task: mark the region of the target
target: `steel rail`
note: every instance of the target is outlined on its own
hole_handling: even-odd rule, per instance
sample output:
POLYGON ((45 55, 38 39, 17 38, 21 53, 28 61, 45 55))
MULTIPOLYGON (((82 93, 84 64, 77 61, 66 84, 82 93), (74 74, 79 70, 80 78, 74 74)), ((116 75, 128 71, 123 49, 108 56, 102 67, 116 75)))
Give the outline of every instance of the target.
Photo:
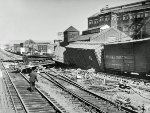
MULTIPOLYGON (((105 98, 102 97, 84 88, 85 88, 66 77, 62 76, 59 74, 59 76, 53 75, 53 76, 58 77, 63 80, 73 85, 75 85, 76 87, 81 88, 83 90, 94 96, 93 95, 99 98, 101 98, 102 100, 109 102, 110 104, 112 104, 112 105, 117 105, 111 101, 105 98), (62 78, 60 78, 60 75, 62 78), (63 78, 63 79, 62 78, 63 78)), ((137 111, 129 109, 123 106, 120 106, 124 110, 131 113, 137 113, 137 111)), ((50 74, 49 72, 45 72, 46 74, 49 74, 52 75, 52 74, 50 74)))
POLYGON ((67 89, 62 85, 58 82, 52 78, 50 78, 54 80, 51 80, 41 75, 42 77, 50 81, 63 89, 69 93, 83 102, 89 105, 94 109, 96 109, 96 111, 98 111, 100 113, 108 113, 103 111, 100 109, 100 108, 89 102, 76 94, 71 91, 67 89))
MULTIPOLYGON (((63 111, 52 101, 41 91, 36 87, 34 88, 46 99, 49 103, 53 105, 53 106, 57 112, 58 113, 65 113, 67 112, 63 110, 63 111)), ((29 82, 29 80, 23 75, 24 74, 20 72, 20 74, 24 77, 27 82, 29 82)))
MULTIPOLYGON (((43 94, 37 87, 36 90, 40 93, 38 94, 42 96, 42 99, 43 97, 46 101, 44 102, 48 101, 46 102, 50 104, 50 107, 51 105, 53 109, 58 113, 68 113, 64 110, 66 109, 64 109, 60 106, 58 107, 57 105, 58 105, 60 104, 58 104, 55 102, 56 103, 52 102, 55 100, 51 101, 45 94, 44 96, 44 92, 43 94), (61 107, 61 109, 59 108, 60 107, 61 107)), ((14 93, 18 93, 17 94, 19 98, 20 101, 21 99, 21 102, 23 106, 23 107, 27 113, 29 113, 29 111, 26 106, 26 105, 22 99, 21 96, 17 90, 17 85, 16 87, 14 83, 13 85, 13 83, 8 72, 4 66, 3 64, 3 66, 4 68, 8 77, 9 77, 9 79, 14 88, 16 92, 14 93)), ((13 58, 12 56, 11 59, 17 59, 15 57, 13 58)), ((24 74, 19 73, 22 75, 24 74)), ((23 78, 25 78, 24 75, 23 78)), ((26 78, 25 80, 27 80, 26 78)))
POLYGON ((10 81, 12 84, 20 100, 20 102, 21 102, 23 106, 25 111, 27 112, 25 113, 29 113, 29 112, 27 108, 25 105, 25 104, 22 99, 16 87, 12 81, 12 80, 7 70, 4 66, 3 64, 3 66, 4 68, 6 73, 8 76, 10 80, 10 81))
MULTIPOLYGON (((13 99, 13 98, 11 94, 10 90, 7 84, 6 80, 4 80, 7 90, 11 99, 11 101, 13 105, 15 112, 16 113, 18 113, 14 102, 13 99)), ((3 79, 4 79, 4 78, 3 77, 3 79)))
MULTIPOLYGON (((52 106, 52 107, 57 113, 68 113, 64 109, 62 110, 62 109, 60 109, 59 107, 56 106, 56 105, 54 105, 54 103, 47 98, 46 95, 45 95, 40 91, 37 88, 38 92, 40 92, 39 94, 42 95, 42 98, 44 98, 46 100, 45 102, 46 102, 50 104, 50 106, 52 106), (49 100, 49 101, 48 101, 49 100)), ((24 105, 26 109, 25 110, 27 110, 26 112, 28 113, 30 113, 30 110, 28 110, 28 108, 26 107, 26 105, 22 99, 21 96, 18 91, 17 91, 17 95, 19 95, 19 97, 21 98, 22 101, 21 102, 23 102, 24 105)), ((9 74, 8 71, 6 70, 7 72, 5 73, 9 74)), ((11 80, 10 75, 9 75, 10 80, 11 80)), ((17 88, 15 87, 15 90, 17 90, 17 88)), ((11 81, 11 83, 14 83, 11 81)), ((12 85, 15 86, 15 84, 12 85)), ((24 76, 23 79, 24 79, 24 76)), ((25 79, 26 80, 26 79, 25 79)), ((31 107, 32 108, 32 107, 31 107)), ((29 108, 30 109, 30 108, 29 108)), ((44 110, 44 109, 43 110, 44 110)))

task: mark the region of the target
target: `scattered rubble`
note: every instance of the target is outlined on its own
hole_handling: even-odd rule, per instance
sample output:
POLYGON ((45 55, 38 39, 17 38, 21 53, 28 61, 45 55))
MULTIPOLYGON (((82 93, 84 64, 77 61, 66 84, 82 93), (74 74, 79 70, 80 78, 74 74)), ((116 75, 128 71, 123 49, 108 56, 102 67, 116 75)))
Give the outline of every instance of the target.
POLYGON ((150 86, 148 83, 146 84, 143 82, 139 82, 126 79, 125 78, 123 79, 119 77, 109 75, 106 73, 96 73, 94 69, 83 70, 79 68, 77 69, 68 69, 56 68, 54 67, 50 69, 56 71, 59 73, 64 76, 66 76, 71 79, 75 81, 79 84, 88 89, 103 97, 111 100, 112 101, 116 102, 116 104, 122 105, 130 108, 135 110, 142 111, 142 109, 145 109, 145 113, 149 113, 150 111, 150 97, 149 99, 150 91, 150 86))

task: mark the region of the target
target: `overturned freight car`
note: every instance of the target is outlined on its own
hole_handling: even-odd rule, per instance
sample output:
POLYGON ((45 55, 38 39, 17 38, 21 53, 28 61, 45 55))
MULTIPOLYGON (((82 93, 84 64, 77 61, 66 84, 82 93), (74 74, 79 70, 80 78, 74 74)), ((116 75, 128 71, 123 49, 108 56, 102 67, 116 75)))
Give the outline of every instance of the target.
POLYGON ((104 48, 104 52, 105 66, 106 71, 110 71, 127 72, 129 73, 134 72, 139 73, 141 75, 145 75, 150 73, 150 42, 150 38, 145 39, 135 40, 130 41, 114 43, 111 43, 105 44, 104 48))
POLYGON ((103 44, 101 43, 84 42, 75 42, 73 43, 72 43, 67 46, 66 45, 66 50, 64 56, 65 60, 67 63, 68 64, 75 65, 79 67, 86 68, 84 69, 93 68, 97 71, 103 71, 103 44))

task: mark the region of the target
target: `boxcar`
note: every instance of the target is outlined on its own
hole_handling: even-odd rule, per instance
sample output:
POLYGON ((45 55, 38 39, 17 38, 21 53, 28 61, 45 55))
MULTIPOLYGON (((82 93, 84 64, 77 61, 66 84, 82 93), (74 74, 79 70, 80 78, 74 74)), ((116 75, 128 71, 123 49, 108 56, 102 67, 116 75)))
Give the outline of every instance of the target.
POLYGON ((93 68, 97 71, 99 71, 103 70, 102 61, 101 54, 102 48, 103 50, 103 45, 101 44, 84 43, 74 43, 76 44, 71 44, 67 46, 66 47, 66 53, 64 57, 68 63, 69 64, 70 64, 83 68, 87 69, 92 68, 93 68))
POLYGON ((108 71, 126 72, 130 73, 133 72, 139 73, 141 75, 145 75, 150 73, 150 38, 145 39, 137 40, 132 41, 116 43, 113 43, 105 44, 104 49, 104 58, 105 70, 108 71))

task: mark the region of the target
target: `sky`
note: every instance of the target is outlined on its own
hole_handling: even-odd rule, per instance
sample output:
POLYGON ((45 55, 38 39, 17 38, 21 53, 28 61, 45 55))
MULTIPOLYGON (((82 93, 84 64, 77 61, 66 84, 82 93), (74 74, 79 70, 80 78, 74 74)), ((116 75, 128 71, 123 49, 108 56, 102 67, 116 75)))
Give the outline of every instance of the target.
POLYGON ((88 20, 87 22, 88 17, 100 11, 100 9, 105 7, 107 5, 110 7, 136 2, 140 1, 142 0, 0 0, 0 44, 8 43, 9 42, 15 40, 20 40, 24 42, 24 41, 29 39, 42 41, 46 41, 58 39, 58 32, 62 32, 66 30, 69 26, 73 26, 80 31, 80 35, 83 30, 84 30, 88 28, 88 20))

